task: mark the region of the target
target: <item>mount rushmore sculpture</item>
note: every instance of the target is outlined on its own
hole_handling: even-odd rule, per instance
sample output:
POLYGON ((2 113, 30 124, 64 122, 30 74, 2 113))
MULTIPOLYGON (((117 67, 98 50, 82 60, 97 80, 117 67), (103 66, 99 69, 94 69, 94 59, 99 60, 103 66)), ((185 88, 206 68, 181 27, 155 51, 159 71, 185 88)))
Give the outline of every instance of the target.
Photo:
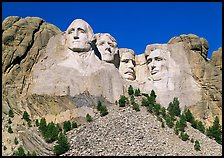
POLYGON ((32 82, 30 86, 30 93, 41 94, 68 95, 74 96, 82 92, 87 91, 91 94, 97 95, 101 95, 111 102, 114 102, 119 99, 120 95, 125 94, 128 86, 132 85, 137 88, 138 87, 143 92, 150 93, 153 89, 158 95, 158 100, 163 106, 167 107, 169 102, 175 97, 179 98, 181 103, 181 107, 193 105, 200 100, 200 87, 196 82, 192 75, 191 70, 186 57, 186 52, 182 44, 158 44, 148 45, 142 59, 141 68, 135 68, 139 61, 135 60, 142 55, 136 55, 133 50, 125 48, 119 48, 114 37, 107 33, 100 33, 94 34, 90 25, 82 19, 77 19, 73 21, 65 32, 51 38, 47 46, 46 54, 40 62, 36 64, 33 71, 32 82), (149 71, 146 73, 140 73, 137 71, 149 71), (191 99, 187 97, 191 95, 191 99))
MULTIPOLYGON (((42 19, 29 17, 22 19, 18 17, 11 17, 3 22, 3 111, 7 104, 16 108, 16 106, 33 106, 29 109, 34 109, 34 103, 38 110, 33 110, 34 115, 41 115, 41 110, 44 109, 44 104, 48 105, 47 99, 42 103, 38 98, 49 96, 57 96, 61 97, 66 96, 72 98, 82 93, 87 92, 94 96, 101 96, 111 103, 115 103, 121 96, 127 94, 127 89, 131 85, 135 88, 139 88, 142 93, 150 94, 151 90, 155 91, 157 96, 156 101, 166 108, 175 96, 179 98, 181 110, 186 106, 195 108, 193 112, 198 114, 200 118, 211 118, 216 115, 221 115, 221 110, 222 100, 221 96, 222 92, 221 84, 222 84, 221 74, 222 67, 220 60, 221 50, 214 53, 211 60, 207 58, 208 48, 208 44, 207 40, 192 34, 176 36, 169 40, 167 44, 150 44, 146 46, 145 52, 141 54, 136 54, 131 48, 119 48, 119 44, 113 36, 108 33, 95 33, 89 24, 81 19, 76 19, 70 24, 64 33, 54 26, 43 21, 42 19), (18 41, 22 36, 26 37, 22 41, 18 41), (18 29, 19 25, 25 25, 18 29), (18 32, 13 35, 16 29, 18 32), (34 35, 30 38, 28 35, 34 35)), ((58 110, 63 104, 65 109, 68 107, 68 103, 59 104, 58 100, 53 102, 58 105, 58 110)), ((53 110, 49 108, 44 110, 46 114, 53 110)))

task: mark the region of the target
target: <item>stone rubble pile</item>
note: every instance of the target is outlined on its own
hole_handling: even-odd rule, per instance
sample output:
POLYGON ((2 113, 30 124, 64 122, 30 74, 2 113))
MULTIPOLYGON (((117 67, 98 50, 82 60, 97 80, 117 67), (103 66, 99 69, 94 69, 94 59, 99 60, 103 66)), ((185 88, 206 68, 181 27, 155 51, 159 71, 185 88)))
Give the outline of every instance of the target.
POLYGON ((85 156, 89 155, 94 156, 135 156, 139 155, 156 156, 166 156, 170 155, 177 156, 177 155, 182 156, 188 155, 191 156, 208 155, 206 156, 222 155, 222 146, 206 136, 197 130, 192 128, 189 124, 186 128, 186 131, 190 137, 188 138, 194 138, 194 140, 199 140, 201 147, 201 151, 195 151, 194 144, 189 141, 182 141, 174 132, 173 128, 171 129, 165 125, 165 129, 161 127, 161 122, 158 121, 156 117, 148 112, 145 107, 140 107, 142 111, 138 112, 134 111, 130 106, 122 108, 117 106, 111 106, 108 110, 109 114, 103 117, 97 116, 95 117, 93 122, 88 123, 68 132, 67 135, 70 145, 70 150, 62 156, 85 156))

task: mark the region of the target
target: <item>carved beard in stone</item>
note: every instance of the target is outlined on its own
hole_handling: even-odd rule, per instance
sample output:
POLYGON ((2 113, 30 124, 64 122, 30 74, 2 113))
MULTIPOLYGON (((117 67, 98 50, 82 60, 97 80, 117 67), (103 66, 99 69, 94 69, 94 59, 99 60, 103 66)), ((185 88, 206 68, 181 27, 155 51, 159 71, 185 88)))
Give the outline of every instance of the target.
MULTIPOLYGON (((131 52, 131 50, 127 50, 127 51, 122 53, 120 60, 119 72, 120 72, 123 77, 124 78, 128 80, 135 80, 135 76, 134 65, 135 65, 134 56, 131 52)), ((119 51, 122 52, 122 51, 123 50, 119 51)))
POLYGON ((90 43, 93 36, 93 32, 92 29, 89 24, 84 21, 80 19, 76 19, 71 23, 66 32, 66 43, 69 49, 75 52, 87 52, 89 51, 91 47, 90 43))
POLYGON ((99 50, 100 53, 103 61, 110 62, 110 63, 114 61, 114 57, 118 50, 117 44, 115 40, 111 35, 107 34, 99 34, 96 36, 97 40, 96 45, 98 50, 99 50))
POLYGON ((159 50, 161 49, 157 49, 153 51, 152 51, 147 58, 147 62, 150 73, 150 77, 153 81, 157 81, 161 80, 161 79, 166 77, 168 75, 166 74, 168 71, 168 53, 170 52, 159 50))

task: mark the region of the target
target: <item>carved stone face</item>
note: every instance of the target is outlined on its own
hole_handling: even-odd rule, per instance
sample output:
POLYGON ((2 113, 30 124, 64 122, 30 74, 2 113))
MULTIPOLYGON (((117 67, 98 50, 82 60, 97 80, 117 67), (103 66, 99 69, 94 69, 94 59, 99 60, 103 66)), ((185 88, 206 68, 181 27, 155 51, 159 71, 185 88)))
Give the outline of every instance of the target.
POLYGON ((71 23, 66 32, 66 37, 67 41, 66 41, 68 48, 75 52, 85 52, 89 51, 91 47, 90 42, 92 38, 93 34, 92 27, 91 29, 90 25, 81 19, 76 19, 71 23))
POLYGON ((159 49, 155 49, 157 50, 153 50, 149 55, 148 57, 147 55, 147 63, 150 73, 150 77, 154 80, 152 81, 157 81, 162 79, 162 78, 168 70, 168 61, 167 63, 168 53, 170 52, 166 51, 163 51, 159 49))
POLYGON ((96 45, 101 55, 103 61, 110 62, 114 61, 114 56, 117 52, 118 49, 116 41, 111 35, 106 33, 107 34, 97 34, 96 36, 97 42, 96 40, 96 45))
POLYGON ((123 77, 124 78, 128 80, 135 80, 135 73, 134 68, 135 64, 134 57, 134 52, 130 49, 123 49, 125 50, 120 49, 121 56, 120 57, 120 62, 119 71, 123 77))

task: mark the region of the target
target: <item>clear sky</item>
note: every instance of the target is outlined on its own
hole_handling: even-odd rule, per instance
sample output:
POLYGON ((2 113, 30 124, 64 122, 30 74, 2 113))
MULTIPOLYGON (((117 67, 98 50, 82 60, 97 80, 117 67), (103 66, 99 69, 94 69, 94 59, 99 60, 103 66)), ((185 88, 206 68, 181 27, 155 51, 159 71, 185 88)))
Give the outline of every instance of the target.
POLYGON ((212 52, 222 46, 222 2, 2 2, 2 21, 8 16, 18 16, 24 18, 28 16, 33 17, 39 17, 52 24, 58 27, 61 31, 65 31, 71 22, 75 19, 80 18, 86 21, 93 29, 94 33, 110 33, 117 41, 119 48, 126 48, 133 49, 137 55, 143 53, 148 44, 161 43, 159 44, 167 43, 172 37, 181 35, 182 34, 188 34, 193 33, 208 40, 209 44, 209 52, 208 57, 210 58, 212 52))

